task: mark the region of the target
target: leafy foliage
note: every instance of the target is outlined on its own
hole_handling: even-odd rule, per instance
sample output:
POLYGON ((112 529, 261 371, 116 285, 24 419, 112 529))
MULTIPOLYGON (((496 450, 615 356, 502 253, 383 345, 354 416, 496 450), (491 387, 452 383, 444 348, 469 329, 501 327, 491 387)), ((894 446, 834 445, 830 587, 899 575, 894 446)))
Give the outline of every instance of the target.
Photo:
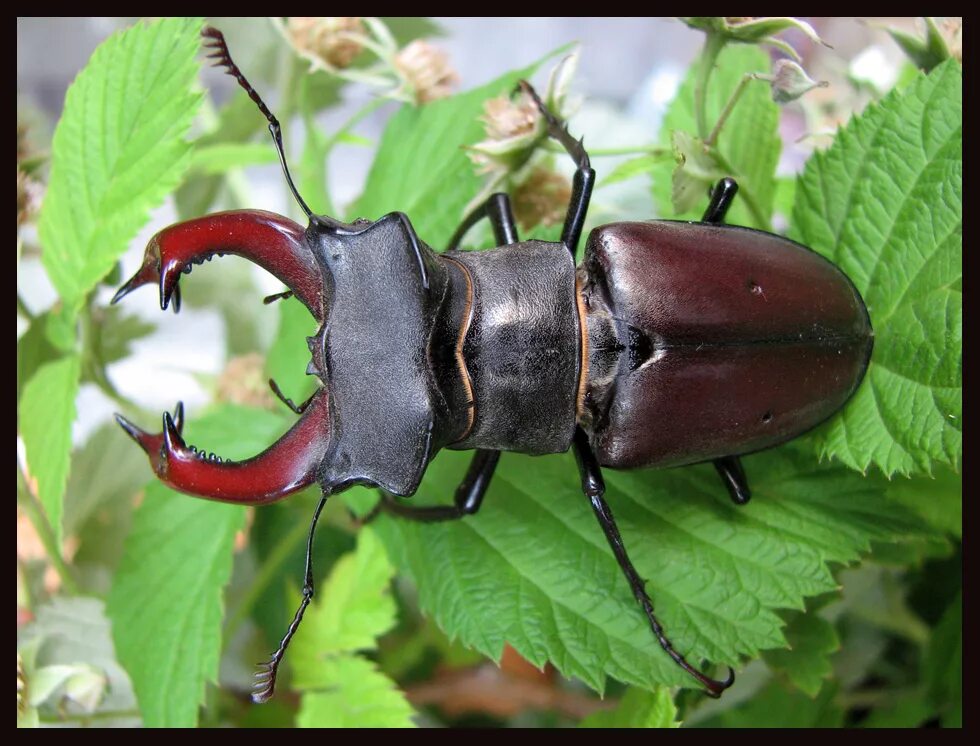
POLYGON ((672 728, 681 726, 677 719, 677 709, 668 690, 659 686, 653 693, 635 688, 628 689, 617 708, 611 711, 600 711, 586 718, 580 723, 580 727, 589 728, 672 728))
POLYGON ((939 464, 959 468, 962 446, 962 79, 959 65, 950 60, 903 91, 893 93, 852 120, 827 151, 812 158, 800 180, 793 215, 794 237, 827 256, 845 270, 867 302, 876 336, 875 350, 866 379, 844 412, 820 433, 820 451, 862 471, 874 464, 887 474, 931 473, 939 464))
MULTIPOLYGON (((740 185, 739 195, 728 214, 727 223, 770 230, 775 194, 775 170, 782 146, 777 132, 779 108, 772 101, 767 87, 761 83, 749 82, 723 127, 716 145, 717 157, 712 159, 719 171, 704 176, 700 201, 690 211, 680 214, 674 209, 672 196, 675 164, 668 161, 657 162, 652 169, 653 194, 659 215, 673 219, 699 220, 707 205, 708 187, 722 176, 733 176, 740 185)), ((725 48, 719 56, 707 90, 705 103, 708 121, 716 122, 745 73, 766 73, 770 64, 767 56, 755 47, 736 45, 725 48)), ((658 142, 667 149, 675 146, 673 133, 696 133, 694 88, 697 80, 697 68, 692 66, 665 115, 658 142)))
MULTIPOLYGON (((641 577, 646 579, 658 614, 678 650, 689 651, 689 659, 735 664, 739 657, 786 644, 775 609, 802 607, 803 598, 835 589, 828 562, 852 563, 873 539, 895 540, 921 530, 911 513, 884 498, 884 481, 855 479, 845 468, 817 464, 793 445, 771 454, 746 459, 755 495, 751 512, 735 508, 718 489, 717 476, 709 466, 660 473, 606 472, 607 496, 641 577)), ((579 678, 602 692, 606 676, 648 688, 660 683, 693 687, 694 681, 676 667, 652 637, 580 489, 570 457, 531 458, 506 454, 478 519, 450 524, 415 524, 386 518, 377 527, 397 563, 410 571, 419 588, 420 603, 450 635, 498 660, 506 641, 535 666, 551 661, 563 674, 579 678)), ((443 453, 430 468, 416 501, 445 504, 462 472, 461 458, 443 453)))
POLYGON ((64 491, 69 471, 71 442, 71 426, 75 416, 75 398, 78 389, 80 370, 79 358, 73 354, 43 365, 26 384, 20 404, 19 432, 23 438, 30 472, 36 482, 36 492, 60 547, 64 491))
MULTIPOLYGON (((216 680, 221 643, 222 593, 230 575, 233 539, 244 524, 245 512, 241 507, 188 498, 152 481, 137 512, 109 598, 107 612, 113 623, 113 634, 120 659, 131 676, 146 726, 193 726, 197 721, 198 706, 203 702, 205 682, 216 680)), ((229 406, 187 424, 187 443, 201 443, 227 457, 240 458, 257 453, 283 432, 283 420, 268 413, 229 406)))
MULTIPOLYGON (((699 71, 691 71, 667 114, 658 142, 616 170, 593 158, 601 186, 652 173, 654 199, 662 217, 699 218, 710 180, 731 173, 741 184, 729 221, 768 229, 775 213, 791 218, 792 235, 842 265, 868 302, 877 338, 868 378, 844 414, 795 444, 745 459, 755 498, 747 509, 730 506, 710 466, 657 472, 605 472, 608 500, 668 634, 693 665, 735 665, 740 680, 719 702, 664 686, 697 686, 659 649, 582 495, 571 458, 504 456, 481 514, 456 524, 418 525, 382 517, 357 539, 339 501, 329 501, 316 539, 317 595, 289 652, 275 703, 243 708, 244 680, 293 610, 310 494, 258 512, 245 541, 246 511, 170 493, 154 481, 137 501, 133 494, 150 476, 144 455, 116 429, 97 428, 69 458, 78 381, 90 381, 114 398, 104 366, 126 356, 147 325, 87 304, 148 212, 180 183, 176 202, 184 218, 207 212, 220 193, 237 197, 248 185, 236 168, 275 159, 260 114, 239 91, 192 146, 183 140, 202 97, 193 91, 200 22, 169 18, 116 35, 100 49, 72 87, 54 140, 51 182, 40 225, 44 262, 63 303, 30 318, 18 345, 19 430, 26 447, 30 488, 44 512, 36 522, 50 563, 23 557, 18 535, 18 619, 26 606, 35 618, 20 629, 18 681, 34 685, 34 703, 18 712, 20 725, 72 722, 124 725, 205 725, 406 726, 443 715, 415 713, 400 689, 473 664, 471 648, 498 659, 507 643, 535 666, 552 665, 596 689, 629 683, 617 708, 585 718, 584 727, 911 725, 962 723, 961 446, 962 76, 956 63, 943 63, 852 119, 829 150, 813 157, 801 179, 776 178, 778 112, 764 85, 749 81, 713 143, 696 122, 716 123, 746 73, 765 72, 769 60, 750 46, 728 45, 717 59, 699 116, 695 95, 699 71), (108 599, 64 598, 59 584, 108 599), (455 642, 418 620, 419 605, 455 642), (409 583, 392 582, 396 566, 417 582, 417 599, 409 583), (680 196, 693 207, 677 216, 671 202, 680 196), (665 155, 672 149, 686 157, 680 166, 665 155), (842 570, 870 553, 873 561, 842 570)), ((533 65, 459 96, 394 113, 382 138, 364 192, 346 215, 376 218, 395 209, 407 212, 423 241, 441 250, 482 182, 463 148, 482 139, 484 100, 509 93, 533 65)), ((370 144, 350 129, 376 102, 335 133, 317 131, 317 115, 339 101, 340 82, 321 73, 309 77, 267 24, 253 38, 277 43, 243 60, 287 129, 301 116, 307 131, 302 162, 290 164, 312 208, 330 207, 328 158, 337 143, 370 144)), ((188 439, 233 458, 258 452, 286 429, 293 418, 234 406, 188 422, 188 439)), ((314 322, 294 298, 279 304, 282 322, 268 355, 268 370, 296 402, 316 384, 304 374, 314 322)), ((251 281, 230 285, 234 267, 212 285, 196 274, 186 293, 187 305, 221 305, 233 353, 261 345, 251 281)), ((448 504, 466 466, 467 455, 444 451, 430 469, 414 504, 448 504)), ((399 45, 432 28, 426 22, 391 20, 399 45)), ((344 502, 363 513, 378 497, 366 488, 346 492, 344 502)), ((554 711, 507 724, 568 722, 554 711)), ((584 699, 580 685, 553 682, 551 669, 541 679, 584 699)), ((554 237, 539 226, 521 235, 554 237)))
POLYGON ((184 140, 202 95, 191 90, 198 70, 197 56, 200 19, 172 19, 134 27, 111 38, 98 49, 87 67, 78 75, 66 98, 64 112, 54 136, 51 176, 40 219, 40 235, 44 248, 43 260, 50 278, 69 309, 78 310, 88 292, 110 270, 139 228, 146 222, 149 212, 176 186, 189 162, 190 145, 184 140))
POLYGON ((395 605, 388 588, 394 572, 381 543, 369 528, 359 534, 357 549, 337 562, 320 595, 323 600, 311 607, 291 652, 295 674, 294 686, 304 692, 297 723, 304 727, 405 727, 411 725, 412 709, 392 681, 378 670, 374 664, 354 652, 375 647, 375 639, 389 630, 395 624, 395 605))

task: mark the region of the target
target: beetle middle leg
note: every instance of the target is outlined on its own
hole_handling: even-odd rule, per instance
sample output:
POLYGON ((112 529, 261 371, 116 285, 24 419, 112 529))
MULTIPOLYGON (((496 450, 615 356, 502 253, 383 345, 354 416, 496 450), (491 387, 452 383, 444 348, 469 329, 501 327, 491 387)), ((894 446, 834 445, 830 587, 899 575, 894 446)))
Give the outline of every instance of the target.
POLYGON ((412 506, 399 503, 389 493, 384 493, 380 502, 360 523, 367 523, 375 519, 381 511, 407 519, 422 522, 437 522, 457 520, 476 513, 480 508, 500 457, 500 451, 480 449, 476 451, 465 476, 455 493, 453 506, 412 506))
POLYGON ((629 557, 610 508, 603 498, 605 487, 598 461, 588 441, 588 435, 578 426, 573 441, 573 450, 579 467, 583 492, 590 500, 592 508, 636 599, 647 618, 651 629, 661 646, 677 664, 706 687, 708 696, 716 698, 734 683, 734 671, 730 668, 726 681, 712 679, 689 664, 673 646, 655 615, 652 602, 645 588, 645 583, 638 574, 629 557))

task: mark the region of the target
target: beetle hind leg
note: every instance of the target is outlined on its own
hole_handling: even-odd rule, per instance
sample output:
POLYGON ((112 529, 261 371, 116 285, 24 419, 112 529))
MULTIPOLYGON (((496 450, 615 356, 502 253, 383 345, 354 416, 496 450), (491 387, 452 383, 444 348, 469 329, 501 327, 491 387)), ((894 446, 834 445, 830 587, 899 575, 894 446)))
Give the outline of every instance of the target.
POLYGON ((603 498, 604 492, 604 483, 598 461, 588 441, 588 435, 578 426, 573 441, 573 449, 580 471, 583 492, 590 500, 591 506, 621 569, 626 577, 635 598, 647 618, 650 628, 661 646, 674 662, 704 686, 708 695, 716 699, 734 683, 735 675, 733 669, 729 668, 729 673, 725 681, 712 679, 692 666, 673 646, 655 615, 652 602, 645 588, 645 583, 639 576, 628 555, 611 510, 603 498))
POLYGON ((738 190, 738 183, 732 177, 725 177, 718 182, 712 190, 709 204, 702 218, 703 223, 722 224, 738 190))
POLYGON ((713 463, 726 487, 733 502, 737 505, 744 505, 750 501, 751 494, 744 469, 738 456, 727 456, 713 460, 713 463))

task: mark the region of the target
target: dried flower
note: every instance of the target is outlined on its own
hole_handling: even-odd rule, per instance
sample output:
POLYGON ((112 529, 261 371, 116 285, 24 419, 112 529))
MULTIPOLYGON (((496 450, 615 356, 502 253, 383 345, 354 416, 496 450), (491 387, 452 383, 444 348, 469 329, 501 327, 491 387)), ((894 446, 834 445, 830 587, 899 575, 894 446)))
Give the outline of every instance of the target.
POLYGON ((485 130, 489 139, 501 140, 530 133, 535 130, 537 122, 540 118, 540 114, 533 100, 530 95, 522 91, 519 100, 515 102, 506 97, 491 99, 484 104, 485 116, 481 119, 485 124, 485 130))
POLYGON ((216 399, 244 405, 272 409, 275 405, 274 399, 264 374, 264 359, 259 353, 250 353, 245 355, 231 358, 228 362, 218 381, 216 399))
POLYGON ((395 67, 413 93, 416 103, 421 104, 449 96, 452 88, 459 80, 459 76, 450 65, 447 54, 422 40, 415 40, 404 48, 395 56, 394 63, 395 67))
POLYGON ((36 213, 40 204, 42 192, 42 186, 18 167, 17 172, 17 223, 18 227, 30 221, 36 213))
POLYGON ((821 87, 826 87, 830 84, 826 81, 817 82, 811 79, 806 73, 801 66, 791 60, 785 59, 779 59, 773 65, 773 74, 769 78, 771 85, 773 100, 777 103, 783 104, 795 100, 814 88, 821 87))
POLYGON ((306 58, 323 62, 328 68, 343 69, 349 66, 362 50, 363 46, 357 38, 364 33, 364 25, 359 17, 290 17, 286 26, 287 36, 296 50, 306 58))
MULTIPOLYGON (((505 97, 488 100, 484 106, 485 139, 467 148, 467 153, 481 174, 490 174, 487 184, 465 209, 467 213, 484 200, 494 191, 498 191, 509 177, 527 166, 546 134, 544 122, 532 98, 523 90, 515 101, 505 97)), ((573 53, 562 60, 551 72, 543 100, 546 107, 561 119, 566 119, 571 108, 566 99, 567 89, 577 65, 578 53, 573 53)))
POLYGON ((535 166, 526 179, 514 189, 512 202, 515 215, 521 229, 527 232, 538 225, 551 226, 563 221, 571 196, 571 183, 566 177, 544 166, 535 166))

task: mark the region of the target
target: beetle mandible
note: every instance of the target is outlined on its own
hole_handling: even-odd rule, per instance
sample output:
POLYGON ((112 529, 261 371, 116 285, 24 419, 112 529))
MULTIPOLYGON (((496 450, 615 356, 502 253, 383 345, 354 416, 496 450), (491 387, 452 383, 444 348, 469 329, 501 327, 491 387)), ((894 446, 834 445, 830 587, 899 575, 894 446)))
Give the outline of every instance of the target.
POLYGON ((599 226, 587 237, 583 264, 574 262, 595 179, 586 150, 523 81, 551 136, 575 161, 573 191, 559 243, 519 240, 507 194, 495 194, 465 218, 441 255, 421 241, 404 213, 394 212, 374 221, 341 222, 312 212, 295 189, 286 163, 279 123, 233 61, 221 32, 207 27, 203 32, 217 64, 237 79, 268 121, 288 187, 310 221, 306 229, 285 217, 259 210, 226 211, 170 226, 150 239, 141 268, 113 297, 113 304, 144 283, 159 282, 161 307, 179 306, 178 278, 193 264, 228 252, 246 257, 278 277, 315 317, 320 330, 308 340, 312 356, 307 372, 320 378, 321 387, 299 407, 274 390, 301 418, 264 453, 242 462, 223 461, 183 443, 183 406, 163 416, 163 432, 152 436, 117 414, 119 423, 145 451, 157 476, 176 491, 242 505, 268 504, 318 482, 323 492, 309 529, 303 598, 275 654, 258 672, 253 700, 265 702, 274 692, 278 667, 314 593, 311 553, 316 523, 327 497, 357 483, 382 489, 378 510, 421 522, 461 519, 477 513, 503 450, 537 455, 574 450, 584 492, 653 634, 670 657, 716 698, 735 681, 732 668, 724 681, 712 679, 688 663, 669 641, 630 558, 604 495, 602 468, 664 467, 711 461, 736 504, 746 504, 751 493, 738 456, 789 441, 836 413, 856 390, 867 368, 874 338, 865 304, 852 283, 836 266, 810 250, 777 235, 722 224, 738 187, 729 177, 716 184, 702 222, 628 222, 599 226), (451 507, 410 507, 392 498, 414 494, 428 464, 441 448, 476 450, 451 507), (483 218, 489 220, 499 247, 478 253, 456 250, 465 234, 483 218))

